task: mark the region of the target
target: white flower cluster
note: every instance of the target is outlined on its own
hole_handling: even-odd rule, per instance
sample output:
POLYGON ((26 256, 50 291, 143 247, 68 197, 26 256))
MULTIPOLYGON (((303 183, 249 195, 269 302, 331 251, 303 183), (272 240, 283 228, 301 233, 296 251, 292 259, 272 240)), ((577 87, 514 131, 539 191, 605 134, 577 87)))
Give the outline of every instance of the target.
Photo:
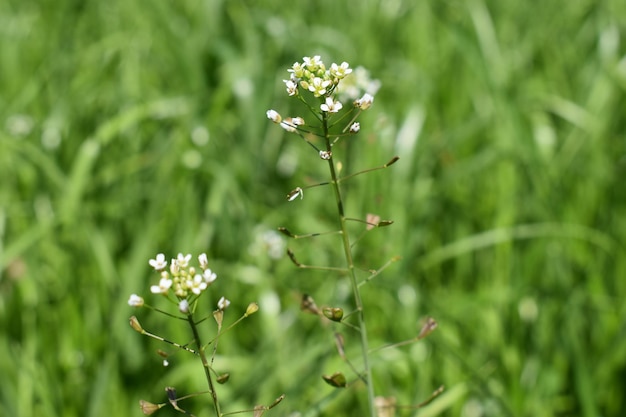
MULTIPOLYGON (((328 70, 319 55, 312 57, 304 57, 302 63, 295 62, 289 70, 290 78, 283 81, 289 96, 298 96, 301 89, 312 93, 314 97, 323 97, 324 101, 319 106, 322 113, 337 113, 344 108, 343 104, 337 99, 336 94, 341 81, 353 72, 347 61, 340 64, 332 63, 328 70)), ((305 124, 301 117, 287 118, 283 119, 277 111, 268 109, 266 117, 290 132, 295 132, 298 127, 305 124)), ((373 101, 373 95, 367 91, 360 99, 352 98, 354 107, 364 110, 368 109, 373 101)), ((349 130, 355 134, 359 128, 349 130)), ((355 86, 355 82, 350 82, 349 85, 355 86)))
POLYGON ((185 299, 192 293, 199 296, 212 282, 216 280, 217 276, 208 266, 208 260, 206 254, 202 254, 197 258, 200 266, 200 271, 188 264, 191 258, 190 254, 184 255, 180 252, 177 257, 170 262, 169 272, 167 269, 167 263, 164 254, 158 254, 155 259, 150 260, 149 263, 161 276, 159 284, 151 286, 151 292, 157 294, 165 294, 172 288, 177 298, 181 299, 185 299))
MULTIPOLYGON (((198 256, 199 269, 190 265, 191 255, 179 253, 177 258, 171 260, 168 271, 168 262, 163 254, 159 254, 153 259, 149 260, 149 265, 153 267, 155 271, 160 274, 160 279, 158 285, 152 285, 149 290, 155 294, 169 295, 170 288, 178 300, 178 307, 181 312, 187 314, 190 312, 190 303, 192 302, 217 279, 217 275, 208 267, 208 259, 206 254, 202 254, 198 256)), ((127 303, 132 307, 140 307, 144 306, 144 298, 132 293, 127 303)), ((218 309, 223 310, 228 307, 230 301, 222 297, 218 304, 218 309)))

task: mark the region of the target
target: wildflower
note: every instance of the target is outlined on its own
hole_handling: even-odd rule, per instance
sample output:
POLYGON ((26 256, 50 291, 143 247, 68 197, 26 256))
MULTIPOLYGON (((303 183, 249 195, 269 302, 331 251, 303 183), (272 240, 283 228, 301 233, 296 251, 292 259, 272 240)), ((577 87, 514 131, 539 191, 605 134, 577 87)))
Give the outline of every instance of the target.
POLYGON ((274 122, 275 123, 280 123, 282 120, 282 118, 279 113, 272 109, 271 109, 266 112, 267 118, 274 122))
POLYGON ((367 93, 366 93, 359 99, 355 100, 354 105, 362 110, 366 110, 372 105, 374 98, 373 96, 367 93))
POLYGON ((349 68, 349 64, 346 62, 342 62, 342 64, 338 65, 335 63, 332 64, 330 70, 330 75, 338 81, 344 78, 352 72, 352 69, 349 68))
POLYGON ((184 314, 188 314, 189 312, 189 301, 188 303, 187 299, 184 299, 179 302, 179 311, 180 311, 184 314))
POLYGON ((198 256, 198 261, 202 269, 205 270, 208 268, 208 259, 206 254, 204 253, 203 253, 198 256))
POLYGON ((303 77, 305 69, 300 63, 296 62, 297 63, 294 63, 291 69, 288 69, 288 72, 292 73, 292 77, 301 78, 303 77))
POLYGON ((308 57, 304 57, 303 59, 304 65, 306 69, 312 72, 315 72, 321 69, 321 70, 325 70, 324 64, 321 60, 321 56, 317 55, 312 58, 308 57))
POLYGON ((307 89, 313 93, 315 97, 318 97, 325 94, 327 91, 327 87, 331 84, 331 80, 324 80, 318 77, 314 77, 310 85, 307 82, 307 89))
POLYGON ((336 101, 331 97, 327 97, 325 103, 321 104, 320 106, 321 110, 325 112, 336 113, 343 107, 341 103, 342 102, 336 101))
POLYGON ((293 96, 297 95, 298 91, 298 86, 296 82, 294 80, 290 79, 291 80, 283 80, 286 86, 286 92, 287 90, 289 96, 293 96))
POLYGON ((320 158, 324 160, 328 160, 331 158, 332 154, 331 152, 325 150, 321 150, 319 153, 320 158))
POLYGON ((191 258, 191 254, 184 255, 181 253, 179 253, 176 260, 177 265, 181 268, 187 268, 189 261, 191 258))
POLYGON ((222 296, 218 302, 218 306, 219 310, 224 311, 230 305, 230 301, 224 297, 223 298, 222 296))
POLYGON ((359 132, 360 128, 360 124, 359 122, 355 122, 350 126, 349 131, 350 133, 354 134, 358 132, 359 132))
POLYGON ((207 268, 206 271, 205 269, 202 276, 204 281, 207 285, 212 283, 212 282, 216 280, 217 276, 217 275, 207 268))
POLYGON ((144 302, 144 299, 141 297, 135 294, 131 294, 131 295, 128 301, 129 306, 134 307, 139 307, 143 306, 144 302))
POLYGON ((155 259, 153 259, 149 260, 149 265, 151 266, 157 271, 163 270, 167 265, 164 254, 161 253, 157 255, 155 259))
POLYGON ((155 294, 164 294, 168 291, 172 284, 172 280, 168 278, 164 277, 162 277, 159 283, 159 285, 155 285, 151 286, 151 292, 155 294))
POLYGON ((207 288, 208 284, 205 281, 203 276, 199 274, 197 274, 191 279, 192 278, 187 279, 186 283, 187 287, 195 294, 198 295, 207 288))

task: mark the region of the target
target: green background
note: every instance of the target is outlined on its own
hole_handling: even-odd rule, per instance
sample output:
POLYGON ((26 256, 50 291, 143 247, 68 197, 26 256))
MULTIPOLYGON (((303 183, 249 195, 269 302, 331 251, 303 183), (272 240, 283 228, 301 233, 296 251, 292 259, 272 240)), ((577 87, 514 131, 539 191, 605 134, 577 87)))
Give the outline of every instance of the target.
MULTIPOLYGON (((151 311, 130 309, 126 301, 132 292, 165 309, 168 305, 148 292, 157 279, 146 262, 157 254, 206 253, 219 277, 204 300, 207 313, 223 294, 233 302, 225 317, 231 322, 254 300, 262 309, 221 339, 215 368, 231 373, 231 381, 219 390, 226 412, 288 396, 270 415, 363 415, 365 389, 358 385, 338 394, 319 377, 339 370, 352 375, 335 353, 332 327, 298 311, 301 293, 311 293, 318 303, 352 308, 346 279, 336 273, 296 269, 286 257, 271 259, 262 236, 282 225, 299 234, 336 229, 329 188, 307 189, 304 200, 286 203, 288 190, 326 179, 322 165, 312 149, 267 120, 264 112, 271 107, 286 115, 298 109, 283 91, 287 68, 304 56, 322 55, 322 60, 366 67, 382 84, 373 107, 361 118, 361 133, 333 151, 348 173, 383 164, 397 154, 401 160, 391 168, 355 178, 345 187, 347 215, 361 218, 371 211, 396 224, 370 233, 354 248, 357 264, 376 269, 395 255, 403 258, 362 289, 372 347, 415 337, 425 316, 436 317, 440 327, 423 342, 372 354, 377 395, 395 396, 399 404, 419 404, 442 384, 447 391, 420 412, 405 410, 398 415, 493 416, 618 416, 626 414, 626 184, 626 3, 620 0, 545 1, 323 0, 312 2, 249 1, 7 0, 0 7, 0 416, 139 416, 138 399, 165 402, 164 386, 175 386, 180 394, 206 389, 200 364, 183 352, 174 355, 165 369, 154 350, 171 348, 132 332, 126 320, 135 313, 147 329, 182 343, 190 339, 188 329, 151 311)), ((342 266, 342 252, 336 237, 286 242, 303 263, 342 266)), ((207 395, 180 404, 199 416, 213 415, 207 395)), ((344 329, 348 352, 358 353, 355 335, 344 329)), ((209 321, 204 328, 208 339, 216 327, 209 321)), ((158 415, 178 414, 168 407, 158 415)))

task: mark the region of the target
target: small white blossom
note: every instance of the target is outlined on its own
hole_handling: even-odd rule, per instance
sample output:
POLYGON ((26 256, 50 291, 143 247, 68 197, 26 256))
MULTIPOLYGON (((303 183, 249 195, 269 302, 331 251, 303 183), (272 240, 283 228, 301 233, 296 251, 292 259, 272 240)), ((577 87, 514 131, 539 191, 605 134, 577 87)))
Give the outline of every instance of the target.
POLYGON ((358 122, 356 122, 351 125, 349 130, 351 134, 352 133, 356 133, 359 132, 360 128, 360 123, 358 122))
POLYGON ((204 253, 203 253, 198 256, 198 260, 201 268, 205 271, 208 267, 208 258, 206 254, 204 253))
POLYGON ((344 78, 352 72, 352 69, 349 68, 349 64, 346 62, 342 62, 341 66, 336 64, 336 63, 331 64, 330 72, 331 76, 335 77, 338 81, 344 78))
POLYGON ((191 258, 191 254, 184 255, 181 253, 179 253, 176 260, 177 265, 181 268, 187 268, 188 265, 191 258))
POLYGON ((317 97, 318 97, 325 94, 327 90, 327 87, 331 84, 331 80, 323 80, 322 78, 316 77, 315 77, 309 85, 308 83, 308 90, 312 92, 316 98, 317 97))
POLYGON ((131 294, 131 295, 128 301, 129 306, 134 307, 139 307, 143 306, 144 302, 144 299, 141 297, 135 294, 131 294))
POLYGON ((366 93, 359 99, 355 100, 354 104, 362 110, 366 110, 367 109, 372 105, 374 98, 373 96, 367 93, 366 93))
POLYGON ((164 358, 163 362, 163 366, 166 367, 170 364, 169 363, 166 358, 165 360, 164 358))
POLYGON ((211 283, 217 279, 217 275, 209 269, 204 270, 204 271, 202 276, 204 281, 206 284, 210 284, 211 283))
POLYGON ((343 106, 340 101, 336 101, 331 97, 327 97, 324 103, 320 105, 321 110, 324 112, 336 113, 340 110, 341 110, 343 106))
POLYGON ((303 62, 306 69, 312 72, 314 72, 318 70, 319 69, 323 69, 325 68, 323 63, 321 60, 321 56, 317 55, 312 58, 308 57, 303 57, 303 62))
POLYGON ((199 274, 197 274, 191 279, 192 278, 187 279, 186 284, 188 288, 190 288, 193 293, 197 295, 201 294, 202 291, 206 289, 208 285, 205 281, 203 276, 199 274))
POLYGON ((294 63, 291 69, 288 69, 288 72, 292 73, 293 77, 300 78, 304 75, 304 70, 305 70, 301 63, 295 62, 297 63, 294 63))
POLYGON ((328 160, 331 158, 332 154, 331 152, 325 150, 321 150, 319 153, 320 158, 324 160, 328 160))
POLYGON ((297 95, 298 91, 298 86, 296 82, 294 80, 290 79, 291 80, 283 80, 283 83, 284 81, 286 87, 286 91, 287 91, 289 96, 293 96, 297 95))
POLYGON ((155 285, 151 286, 151 292, 155 294, 164 294, 168 291, 172 284, 172 280, 164 277, 159 281, 159 285, 155 285))
POLYGON ((218 302, 218 306, 219 310, 224 311, 230 305, 230 301, 224 297, 223 298, 222 296, 218 302))
POLYGON ((184 299, 179 302, 179 311, 184 314, 188 314, 189 312, 189 302, 186 300, 188 299, 184 299))
POLYGON ((280 114, 274 110, 272 109, 271 109, 266 112, 266 114, 268 119, 275 123, 280 123, 282 120, 282 118, 280 114))
POLYGON ((165 259, 165 255, 161 253, 157 255, 155 259, 153 259, 149 260, 149 265, 151 266, 157 271, 164 269, 167 265, 167 261, 165 259))

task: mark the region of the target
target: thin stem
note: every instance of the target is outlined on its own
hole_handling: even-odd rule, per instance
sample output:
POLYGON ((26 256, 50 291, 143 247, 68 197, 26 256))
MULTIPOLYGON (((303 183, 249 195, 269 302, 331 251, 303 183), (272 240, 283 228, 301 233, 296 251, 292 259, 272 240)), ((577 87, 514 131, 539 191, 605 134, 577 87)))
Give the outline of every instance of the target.
POLYGON ((331 178, 331 183, 336 200, 345 257, 349 271, 349 275, 358 317, 359 331, 361 338, 361 349, 363 362, 364 372, 363 372, 367 387, 369 408, 371 417, 376 417, 376 412, 374 400, 375 396, 374 391, 372 374, 369 362, 368 352, 369 354, 367 331, 364 316, 363 307, 352 256, 351 245, 346 223, 347 221, 344 212, 342 197, 331 151, 332 146, 329 134, 328 113, 322 112, 322 120, 323 134, 326 145, 326 149, 331 156, 328 161, 331 178))
POLYGON ((202 343, 197 327, 193 319, 193 317, 190 313, 187 317, 188 322, 192 330, 193 336, 195 340, 198 347, 198 353, 201 359, 205 373, 208 385, 212 398, 216 415, 216 417, 222 417, 216 391, 214 385, 211 374, 210 366, 205 353, 205 348, 202 343))

